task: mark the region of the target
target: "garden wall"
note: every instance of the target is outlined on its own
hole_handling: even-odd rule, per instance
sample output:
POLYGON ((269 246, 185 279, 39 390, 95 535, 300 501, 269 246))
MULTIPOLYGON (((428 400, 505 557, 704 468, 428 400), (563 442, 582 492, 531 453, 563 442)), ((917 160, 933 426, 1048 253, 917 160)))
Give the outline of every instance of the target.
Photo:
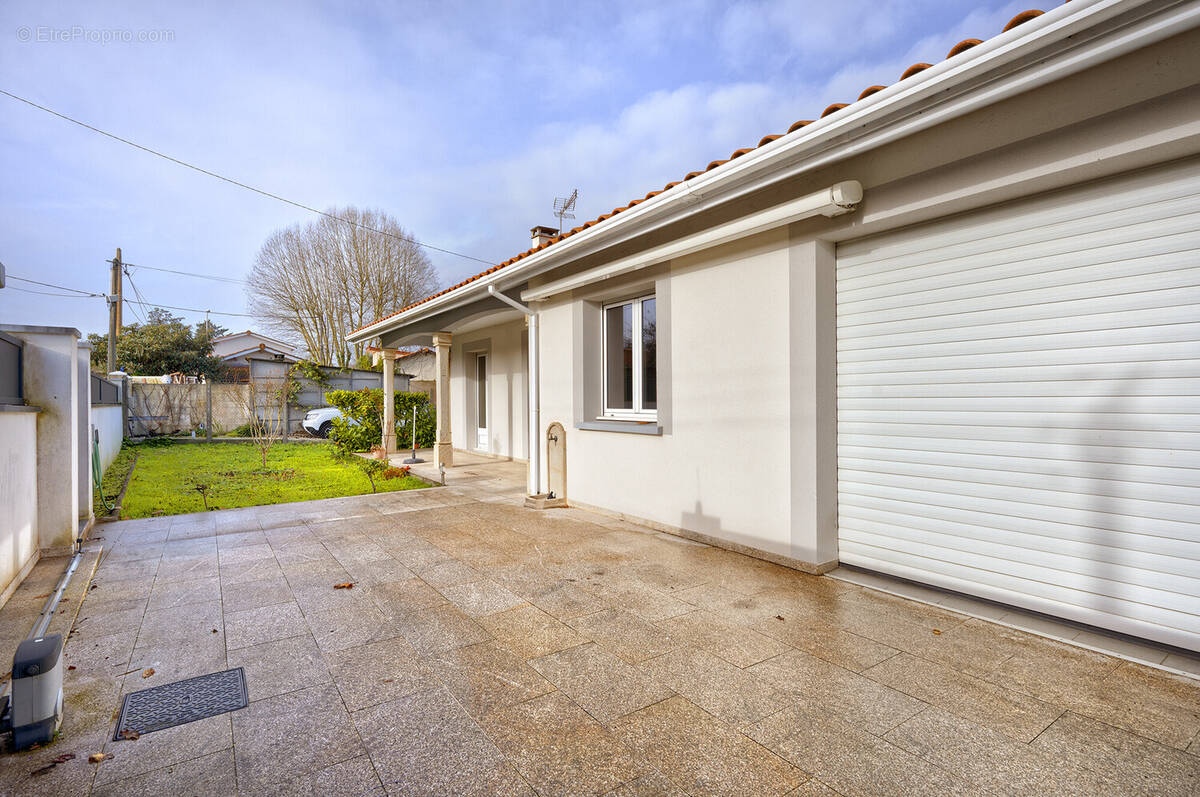
MULTIPOLYGON (((90 423, 99 434, 100 464, 102 472, 106 470, 119 453, 121 448, 124 436, 122 426, 122 406, 118 404, 106 404, 102 405, 92 405, 90 412, 90 423)), ((88 444, 89 458, 92 444, 89 439, 88 444)))
MULTIPOLYGON (((174 384, 132 383, 129 411, 133 435, 185 433, 204 428, 207 416, 207 392, 209 384, 174 384)), ((211 387, 213 432, 220 435, 248 422, 247 404, 250 394, 250 385, 213 383, 211 387)))
POLYGON ((37 524, 37 409, 14 405, 4 405, 0 410, 0 505, 5 509, 0 514, 0 607, 20 583, 27 569, 35 563, 39 548, 37 524))

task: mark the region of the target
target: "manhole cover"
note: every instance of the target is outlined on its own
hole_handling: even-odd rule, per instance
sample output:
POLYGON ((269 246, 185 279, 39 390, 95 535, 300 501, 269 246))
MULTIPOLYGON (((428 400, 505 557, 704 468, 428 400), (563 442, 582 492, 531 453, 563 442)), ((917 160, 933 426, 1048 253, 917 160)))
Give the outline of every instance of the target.
POLYGON ((249 703, 243 670, 239 667, 158 686, 132 693, 125 697, 113 739, 120 740, 123 732, 130 731, 143 734, 191 722, 246 707, 249 703))

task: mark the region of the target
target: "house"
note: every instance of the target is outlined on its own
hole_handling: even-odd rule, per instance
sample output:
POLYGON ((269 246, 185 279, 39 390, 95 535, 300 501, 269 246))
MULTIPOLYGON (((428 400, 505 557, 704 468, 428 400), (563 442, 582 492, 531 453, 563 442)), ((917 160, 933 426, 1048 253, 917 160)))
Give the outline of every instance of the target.
POLYGON ((990 39, 959 42, 943 60, 911 65, 891 86, 877 85, 562 235, 535 226, 529 250, 348 336, 353 342, 378 338, 385 348, 431 344, 438 364, 438 461, 451 464, 457 450, 528 460, 529 493, 547 494, 817 574, 843 563, 1192 650, 1200 650, 1200 237, 1200 2, 1075 0, 1047 12, 1025 11, 990 39), (740 378, 721 379, 712 362, 738 362, 740 378))
POLYGON ((250 330, 227 334, 213 339, 213 354, 224 361, 225 366, 247 368, 251 359, 268 360, 280 360, 293 363, 301 359, 302 352, 290 344, 250 330))
MULTIPOLYGON (((425 393, 431 401, 436 399, 436 353, 430 347, 417 347, 407 350, 396 350, 392 355, 395 372, 406 374, 410 379, 408 389, 412 392, 425 393)), ((371 354, 376 364, 383 352, 377 347, 367 347, 367 351, 371 354)))

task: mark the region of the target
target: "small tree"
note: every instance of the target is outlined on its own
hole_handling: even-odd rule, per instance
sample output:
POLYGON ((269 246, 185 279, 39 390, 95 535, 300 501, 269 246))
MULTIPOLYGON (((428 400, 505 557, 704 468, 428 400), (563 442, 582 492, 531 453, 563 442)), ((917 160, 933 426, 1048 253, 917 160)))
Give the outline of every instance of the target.
POLYGON ((249 436, 253 443, 261 452, 263 469, 267 469, 267 456, 272 446, 284 438, 286 430, 287 405, 291 396, 291 378, 285 375, 281 377, 257 378, 246 385, 244 392, 240 390, 235 393, 248 418, 249 436))

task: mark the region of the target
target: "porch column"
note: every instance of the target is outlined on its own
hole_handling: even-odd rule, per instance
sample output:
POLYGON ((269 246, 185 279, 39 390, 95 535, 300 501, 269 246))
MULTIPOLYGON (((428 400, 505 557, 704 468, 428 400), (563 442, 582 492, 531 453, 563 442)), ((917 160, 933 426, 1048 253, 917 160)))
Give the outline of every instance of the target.
POLYGON ((383 365, 383 387, 384 399, 382 438, 381 445, 387 454, 397 453, 395 430, 394 403, 394 365, 397 358, 397 350, 384 348, 381 353, 383 365))
POLYGON ((453 460, 451 440, 449 367, 450 357, 451 332, 440 332, 433 335, 433 344, 436 356, 436 439, 434 455, 435 467, 452 466, 453 460))

